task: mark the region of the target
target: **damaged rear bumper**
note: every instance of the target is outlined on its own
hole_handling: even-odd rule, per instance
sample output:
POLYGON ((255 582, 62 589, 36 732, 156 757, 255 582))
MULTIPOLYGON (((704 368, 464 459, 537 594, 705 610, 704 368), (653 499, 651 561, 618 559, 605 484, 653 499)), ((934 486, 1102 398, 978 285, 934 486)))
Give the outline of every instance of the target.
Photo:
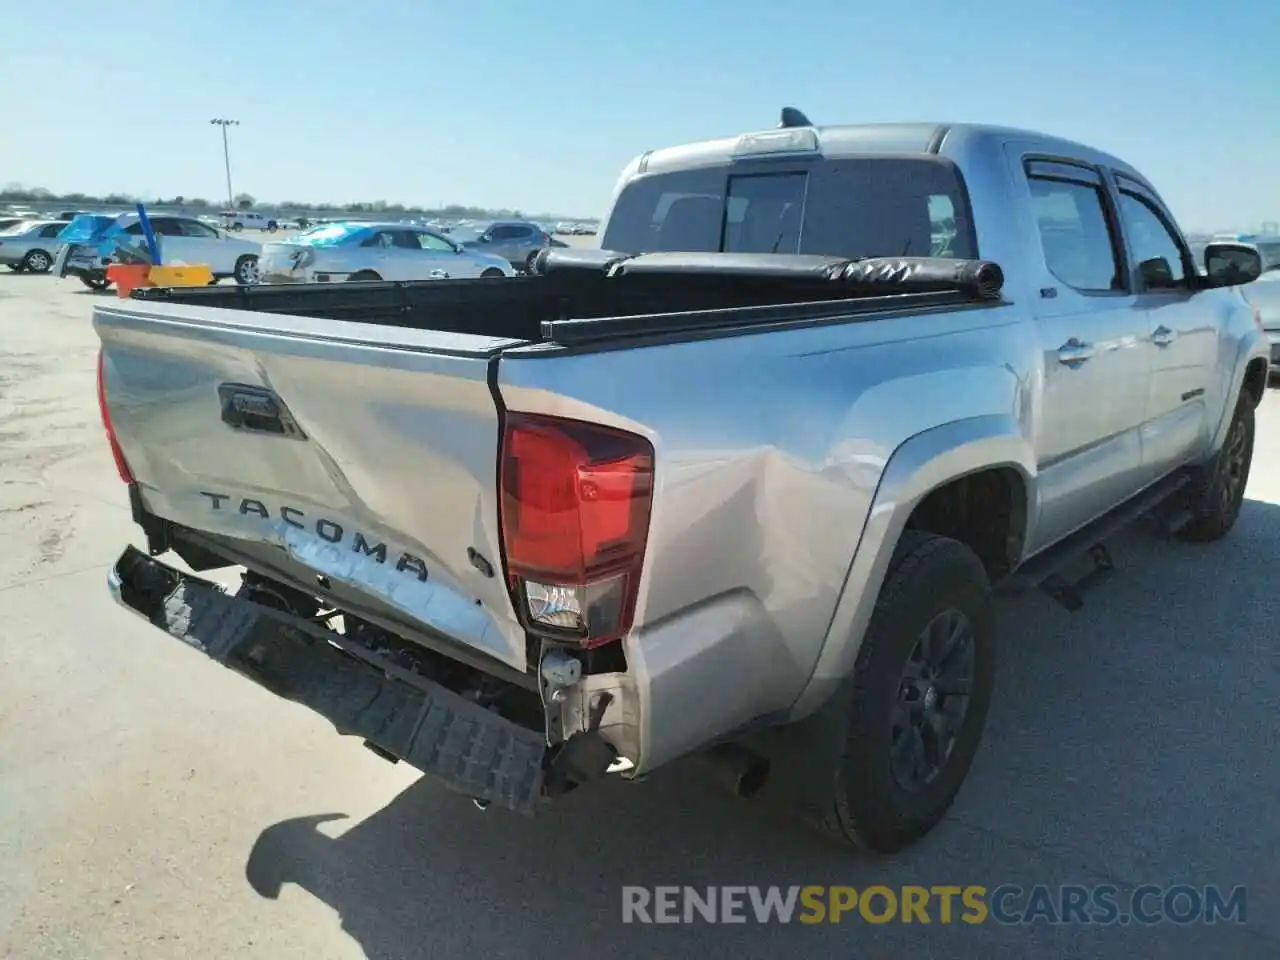
POLYGON ((153 625, 281 697, 302 704, 328 719, 341 734, 358 736, 461 793, 522 813, 532 813, 544 791, 544 766, 547 750, 544 734, 515 723, 425 678, 380 660, 375 655, 312 622, 226 593, 221 587, 160 563, 129 546, 108 574, 108 587, 116 602, 153 625))

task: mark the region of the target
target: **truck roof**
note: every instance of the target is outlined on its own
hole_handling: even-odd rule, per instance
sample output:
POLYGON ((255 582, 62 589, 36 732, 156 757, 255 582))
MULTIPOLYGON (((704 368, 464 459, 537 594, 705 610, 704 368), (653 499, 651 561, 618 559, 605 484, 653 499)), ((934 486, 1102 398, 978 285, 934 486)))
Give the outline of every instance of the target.
POLYGON ((868 155, 938 154, 947 143, 947 154, 968 147, 980 146, 984 142, 1033 139, 1044 144, 1047 150, 1085 159, 1137 176, 1137 171, 1118 158, 1082 144, 1033 131, 994 125, 957 122, 890 122, 885 123, 777 128, 648 151, 633 162, 635 173, 656 173, 725 163, 737 153, 744 138, 775 136, 788 132, 811 131, 816 140, 816 151, 829 158, 868 155))

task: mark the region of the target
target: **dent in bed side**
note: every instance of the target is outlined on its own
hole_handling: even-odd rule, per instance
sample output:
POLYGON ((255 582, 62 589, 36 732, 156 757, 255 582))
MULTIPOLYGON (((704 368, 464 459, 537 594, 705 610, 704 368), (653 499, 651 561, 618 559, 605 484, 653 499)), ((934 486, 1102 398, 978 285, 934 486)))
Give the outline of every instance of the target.
POLYGON ((791 719, 800 719, 820 708, 851 672, 896 544, 913 511, 931 492, 956 479, 992 468, 1010 468, 1020 473, 1027 496, 1025 511, 1027 530, 1021 539, 1024 544, 1031 539, 1038 508, 1035 456, 1015 417, 1003 414, 991 414, 954 421, 917 434, 897 448, 884 471, 862 536, 854 552, 847 578, 810 681, 791 709, 791 719))

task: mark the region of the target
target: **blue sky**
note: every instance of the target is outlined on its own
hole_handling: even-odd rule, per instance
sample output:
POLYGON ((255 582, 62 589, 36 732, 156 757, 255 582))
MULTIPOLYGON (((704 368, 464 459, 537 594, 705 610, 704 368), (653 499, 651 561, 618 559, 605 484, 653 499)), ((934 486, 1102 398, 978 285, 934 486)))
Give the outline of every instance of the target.
POLYGON ((1201 0, 1101 0, 964 3, 948 0, 816 4, 754 0, 647 0, 641 4, 553 0, 503 2, 207 0, 62 0, 55 4, 12 3, 1 21, 0 182, 77 191, 223 197, 222 145, 208 118, 227 115, 243 122, 231 131, 234 187, 262 199, 455 202, 582 215, 601 213, 620 167, 644 149, 774 126, 782 104, 799 105, 818 123, 949 119, 1018 125, 1075 138, 1118 154, 1151 176, 1185 227, 1251 226, 1280 218, 1280 27, 1273 0, 1245 0, 1217 5, 1201 0))

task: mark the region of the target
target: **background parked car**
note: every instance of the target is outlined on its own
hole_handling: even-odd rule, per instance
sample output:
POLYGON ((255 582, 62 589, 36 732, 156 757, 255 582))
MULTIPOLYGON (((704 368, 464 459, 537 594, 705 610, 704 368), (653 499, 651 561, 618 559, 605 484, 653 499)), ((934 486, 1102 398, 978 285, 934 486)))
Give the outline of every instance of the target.
POLYGON ((1263 259, 1263 272, 1257 280, 1240 288, 1246 300, 1257 309, 1263 327, 1270 341, 1270 381, 1273 385, 1280 377, 1280 236, 1250 236, 1247 240, 1240 241, 1255 247, 1263 259))
POLYGON ((516 272, 507 260, 483 250, 465 247, 437 232, 407 223, 338 222, 315 227, 289 240, 264 245, 261 263, 263 281, 268 283, 394 280, 399 281, 437 279, 511 276, 516 272))
POLYGON ((250 211, 222 211, 220 214, 224 228, 229 230, 240 231, 248 228, 261 230, 269 232, 275 232, 280 228, 277 220, 268 218, 262 214, 250 211))
POLYGON ((20 216, 6 215, 0 217, 0 231, 11 229, 22 223, 27 222, 28 218, 20 216))
POLYGON ((46 273, 52 268, 59 244, 57 237, 66 224, 59 221, 47 220, 21 221, 7 229, 0 230, 0 262, 15 272, 46 273))
POLYGON ((473 228, 470 237, 460 229, 454 231, 455 238, 460 239, 465 247, 484 251, 504 258, 517 270, 525 270, 532 256, 552 243, 552 238, 538 224, 526 221, 496 221, 479 229, 473 228))
MULTIPOLYGON (((258 263, 262 244, 233 236, 193 217, 158 215, 149 218, 159 244, 162 259, 169 263, 208 264, 216 280, 233 277, 240 284, 255 284, 260 278, 258 263)), ((142 226, 136 213, 128 213, 114 218, 100 215, 78 217, 66 226, 58 238, 63 245, 55 264, 57 276, 77 276, 88 288, 101 290, 109 286, 105 273, 115 244, 119 238, 137 246, 142 243, 142 226)))

